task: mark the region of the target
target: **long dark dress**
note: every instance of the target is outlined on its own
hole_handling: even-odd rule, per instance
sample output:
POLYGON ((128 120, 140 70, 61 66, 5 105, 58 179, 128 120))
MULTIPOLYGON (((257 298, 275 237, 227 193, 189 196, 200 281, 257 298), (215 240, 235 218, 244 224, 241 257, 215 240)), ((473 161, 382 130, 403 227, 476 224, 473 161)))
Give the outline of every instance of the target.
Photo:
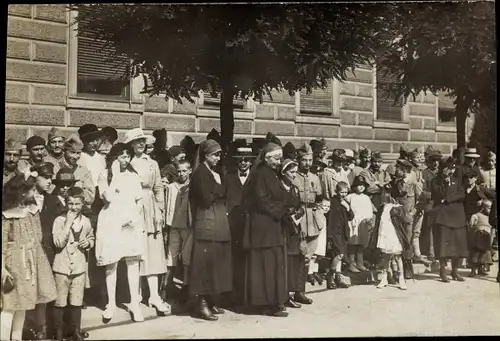
POLYGON ((290 188, 287 191, 287 207, 290 212, 284 216, 282 222, 286 240, 287 262, 287 286, 289 292, 304 292, 307 275, 305 267, 305 257, 300 251, 300 240, 299 236, 300 230, 300 226, 295 225, 289 213, 293 214, 301 205, 301 203, 298 188, 292 184, 290 188))
POLYGON ((434 203, 435 217, 433 230, 435 254, 437 259, 460 258, 466 258, 468 255, 468 249, 466 223, 466 218, 463 205, 465 197, 465 193, 460 182, 452 176, 451 184, 446 184, 441 176, 437 176, 431 183, 431 196, 434 203))
POLYGON ((340 199, 336 196, 331 198, 331 205, 329 215, 327 231, 327 241, 330 246, 329 250, 330 256, 332 259, 338 255, 345 255, 347 252, 347 244, 350 232, 349 226, 349 222, 354 218, 354 214, 352 210, 347 211, 345 207, 341 203, 340 199))
POLYGON ((285 238, 282 226, 282 219, 286 211, 286 193, 276 172, 266 164, 259 164, 255 170, 250 181, 248 192, 245 196, 248 201, 249 218, 245 229, 244 246, 248 251, 246 271, 246 303, 255 306, 274 306, 285 303, 288 299, 288 292, 286 274, 285 238))
POLYGON ((190 184, 189 195, 191 207, 193 214, 193 248, 190 269, 190 277, 189 294, 193 296, 198 295, 218 295, 232 290, 231 235, 226 213, 224 186, 216 182, 214 176, 206 164, 202 163, 197 168, 193 174, 190 184))

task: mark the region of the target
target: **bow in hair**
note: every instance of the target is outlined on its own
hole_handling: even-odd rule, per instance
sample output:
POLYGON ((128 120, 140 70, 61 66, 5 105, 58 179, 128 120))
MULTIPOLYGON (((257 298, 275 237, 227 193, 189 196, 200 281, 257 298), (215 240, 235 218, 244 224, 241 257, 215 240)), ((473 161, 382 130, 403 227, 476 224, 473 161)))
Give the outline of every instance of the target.
POLYGON ((38 172, 29 170, 30 169, 26 169, 24 172, 24 179, 26 182, 29 178, 30 177, 34 177, 34 178, 38 177, 38 172))

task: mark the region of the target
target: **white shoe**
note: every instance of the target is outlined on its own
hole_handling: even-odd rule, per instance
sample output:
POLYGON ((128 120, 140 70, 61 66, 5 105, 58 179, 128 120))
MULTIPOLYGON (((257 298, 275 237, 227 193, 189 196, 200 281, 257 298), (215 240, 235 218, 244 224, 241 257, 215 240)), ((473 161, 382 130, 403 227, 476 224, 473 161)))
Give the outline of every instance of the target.
POLYGON ((107 320, 111 320, 114 315, 114 314, 116 310, 116 306, 111 305, 107 305, 105 310, 102 313, 102 315, 103 319, 107 320))
POLYGON ((382 279, 381 280, 377 286, 378 289, 381 289, 387 286, 388 284, 387 275, 387 271, 384 271, 382 275, 382 279))
POLYGON ((142 313, 142 311, 139 304, 137 303, 131 303, 128 305, 128 309, 131 314, 132 314, 132 318, 134 322, 142 322, 144 321, 144 317, 142 313))
POLYGON ((153 298, 150 297, 148 301, 149 308, 150 307, 154 307, 158 312, 163 313, 170 313, 171 309, 171 307, 159 297, 153 298))

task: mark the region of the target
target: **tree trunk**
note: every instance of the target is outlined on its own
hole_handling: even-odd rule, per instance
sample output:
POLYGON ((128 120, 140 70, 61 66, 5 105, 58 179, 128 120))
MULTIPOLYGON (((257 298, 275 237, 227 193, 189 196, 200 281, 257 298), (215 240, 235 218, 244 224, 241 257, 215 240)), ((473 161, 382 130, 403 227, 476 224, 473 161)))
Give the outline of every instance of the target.
POLYGON ((233 108, 234 88, 229 83, 223 87, 221 93, 220 115, 221 131, 221 136, 222 148, 227 151, 227 148, 233 139, 234 123, 234 112, 233 108))
POLYGON ((461 165, 463 163, 464 159, 463 155, 465 150, 466 144, 466 124, 467 114, 469 109, 472 104, 472 100, 471 100, 464 96, 457 95, 456 110, 456 120, 457 142, 457 147, 459 151, 459 156, 458 161, 461 165))

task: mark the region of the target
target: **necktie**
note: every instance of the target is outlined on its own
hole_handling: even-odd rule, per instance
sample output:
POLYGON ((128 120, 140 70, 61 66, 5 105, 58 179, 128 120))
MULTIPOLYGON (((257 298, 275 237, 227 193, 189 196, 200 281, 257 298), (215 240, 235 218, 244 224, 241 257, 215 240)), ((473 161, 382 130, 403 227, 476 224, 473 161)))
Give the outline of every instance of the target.
POLYGON ((240 177, 247 177, 248 172, 241 172, 240 175, 240 177))

